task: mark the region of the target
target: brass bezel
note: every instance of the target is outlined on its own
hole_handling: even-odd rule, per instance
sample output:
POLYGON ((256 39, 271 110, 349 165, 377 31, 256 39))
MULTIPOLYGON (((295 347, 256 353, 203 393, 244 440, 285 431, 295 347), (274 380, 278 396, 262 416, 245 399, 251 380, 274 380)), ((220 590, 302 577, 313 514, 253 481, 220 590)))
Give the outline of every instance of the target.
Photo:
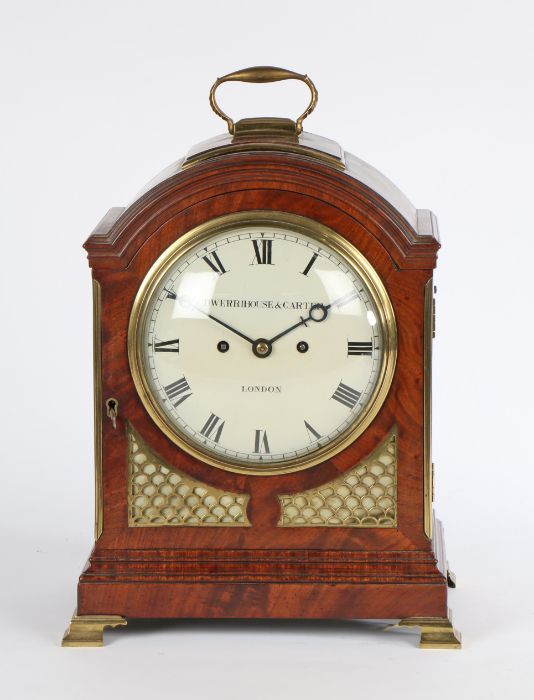
POLYGON ((331 229, 309 218, 280 211, 251 210, 218 217, 196 227, 184 234, 161 254, 149 270, 140 286, 134 301, 130 316, 128 332, 128 354, 132 376, 138 393, 145 408, 158 427, 166 436, 187 453, 207 464, 235 473, 269 476, 303 470, 325 461, 343 450, 362 434, 376 416, 386 397, 392 382, 396 363, 397 347, 396 323, 393 308, 386 290, 378 274, 366 258, 349 242, 331 229), (170 268, 179 257, 186 255, 209 238, 236 226, 248 227, 261 225, 280 226, 312 238, 335 251, 349 266, 354 268, 366 284, 379 315, 383 334, 383 357, 377 382, 369 401, 356 422, 346 430, 335 440, 312 453, 282 462, 272 462, 267 466, 242 463, 235 460, 225 460, 203 450, 197 445, 185 439, 170 422, 151 393, 143 368, 141 348, 142 341, 141 336, 148 304, 153 293, 170 268))

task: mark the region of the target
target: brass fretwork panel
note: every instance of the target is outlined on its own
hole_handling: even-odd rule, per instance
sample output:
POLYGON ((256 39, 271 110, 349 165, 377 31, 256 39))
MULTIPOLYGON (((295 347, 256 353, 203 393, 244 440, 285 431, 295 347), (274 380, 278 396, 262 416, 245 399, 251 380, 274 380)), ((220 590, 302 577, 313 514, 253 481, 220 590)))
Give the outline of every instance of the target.
POLYGON ((127 431, 129 448, 128 453, 129 487, 128 506, 128 524, 135 527, 158 526, 250 526, 246 511, 249 495, 226 492, 194 479, 183 472, 171 467, 161 460, 129 425, 127 431))
POLYGON ((397 502, 396 481, 397 451, 397 433, 395 428, 375 450, 357 465, 338 478, 319 487, 298 493, 279 496, 281 515, 279 526, 303 527, 315 526, 358 527, 397 527, 397 502))

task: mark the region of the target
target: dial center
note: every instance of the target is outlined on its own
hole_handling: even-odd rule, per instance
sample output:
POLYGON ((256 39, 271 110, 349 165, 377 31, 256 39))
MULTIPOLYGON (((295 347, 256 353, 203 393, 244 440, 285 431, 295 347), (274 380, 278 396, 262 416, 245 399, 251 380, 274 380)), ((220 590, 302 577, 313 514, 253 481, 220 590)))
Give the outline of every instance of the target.
POLYGON ((253 352, 257 357, 262 358, 268 357, 272 351, 272 346, 271 342, 264 338, 260 338, 255 341, 252 345, 253 352))

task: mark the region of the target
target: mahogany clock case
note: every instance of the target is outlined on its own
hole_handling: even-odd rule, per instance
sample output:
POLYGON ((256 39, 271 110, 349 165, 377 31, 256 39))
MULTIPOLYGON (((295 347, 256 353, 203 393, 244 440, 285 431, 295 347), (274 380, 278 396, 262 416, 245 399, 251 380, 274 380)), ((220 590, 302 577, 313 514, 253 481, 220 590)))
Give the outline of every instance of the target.
MULTIPOLYGON (((425 393, 425 328, 429 324, 428 291, 439 245, 433 216, 427 211, 411 212, 412 224, 385 197, 401 202, 405 212, 410 208, 395 187, 384 183, 380 195, 349 170, 342 171, 315 159, 281 152, 237 152, 184 168, 179 163, 127 209, 111 209, 85 244, 100 308, 96 314, 96 339, 101 351, 95 369, 102 388, 97 392, 96 427, 103 441, 97 445, 97 541, 78 587, 78 615, 104 614, 131 617, 261 617, 396 618, 447 615, 447 581, 440 527, 435 528, 432 541, 424 451, 429 429, 425 393), (336 231, 360 250, 379 274, 393 305, 398 331, 398 359, 391 389, 376 419, 353 444, 323 463, 296 473, 261 477, 225 472, 195 459, 172 443, 147 415, 134 386, 128 362, 127 334, 130 312, 140 284, 156 259, 178 238, 195 227, 225 214, 259 210, 284 212, 310 218, 336 231), (132 527, 128 525, 126 456, 128 451, 126 428, 128 423, 163 461, 214 487, 249 494, 248 527, 132 527), (368 455, 395 428, 398 436, 397 521, 396 528, 281 527, 277 495, 310 489, 339 476, 368 455), (110 396, 119 403, 115 429, 106 415, 106 401, 110 396)), ((361 162, 352 158, 353 171, 361 162)))

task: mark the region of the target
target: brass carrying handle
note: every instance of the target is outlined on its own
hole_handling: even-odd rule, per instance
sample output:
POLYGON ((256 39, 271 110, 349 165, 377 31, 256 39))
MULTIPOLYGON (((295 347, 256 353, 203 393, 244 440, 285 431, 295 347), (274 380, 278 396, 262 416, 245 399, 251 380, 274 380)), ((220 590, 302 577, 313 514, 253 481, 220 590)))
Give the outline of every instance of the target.
POLYGON ((307 85, 311 93, 311 98, 306 110, 296 119, 296 131, 299 135, 302 131, 302 122, 314 109, 317 103, 318 97, 318 93, 314 84, 307 75, 301 74, 285 69, 269 66, 257 66, 235 71, 217 79, 210 90, 210 106, 217 115, 227 122, 230 134, 234 134, 235 130, 235 125, 233 120, 221 110, 216 101, 215 97, 215 93, 217 89, 222 83, 227 82, 236 81, 254 83, 263 83, 274 82, 293 79, 303 82, 307 85))

